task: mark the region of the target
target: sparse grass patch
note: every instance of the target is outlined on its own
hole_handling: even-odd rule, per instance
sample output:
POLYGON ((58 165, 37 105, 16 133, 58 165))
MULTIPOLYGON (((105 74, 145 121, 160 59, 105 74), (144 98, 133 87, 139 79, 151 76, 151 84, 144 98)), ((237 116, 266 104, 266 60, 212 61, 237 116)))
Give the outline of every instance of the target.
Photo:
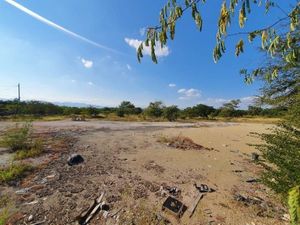
POLYGON ((33 131, 31 123, 26 123, 20 127, 17 123, 14 128, 13 126, 6 131, 4 133, 2 140, 1 139, 2 146, 9 148, 11 151, 15 152, 14 160, 21 160, 27 158, 40 156, 43 152, 43 143, 41 139, 33 138, 32 135, 33 131))
POLYGON ((43 152, 43 144, 41 140, 37 140, 31 145, 33 146, 29 149, 24 149, 16 151, 14 158, 14 160, 22 160, 28 158, 32 158, 40 156, 43 152))
POLYGON ((9 209, 7 208, 3 208, 2 210, 1 208, 0 215, 0 225, 4 225, 6 224, 8 220, 10 215, 9 214, 9 209))
POLYGON ((5 132, 4 133, 2 140, 2 145, 9 148, 11 151, 15 151, 20 150, 30 149, 30 137, 32 133, 32 125, 29 123, 25 123, 24 125, 20 127, 17 123, 15 126, 15 127, 10 128, 5 132))
POLYGON ((0 183, 6 183, 14 180, 23 178, 27 173, 33 170, 33 167, 29 165, 25 164, 14 164, 12 163, 9 167, 1 168, 0 171, 0 183))
POLYGON ((0 197, 0 225, 5 225, 10 216, 9 211, 10 206, 9 206, 11 203, 11 201, 8 195, 3 195, 1 196, 0 197))
POLYGON ((164 225, 169 224, 167 220, 159 215, 158 212, 159 212, 158 208, 152 205, 152 206, 146 203, 148 202, 142 200, 137 203, 138 204, 134 206, 134 208, 128 211, 127 211, 120 216, 120 224, 127 224, 146 225, 144 224, 153 225, 164 225))

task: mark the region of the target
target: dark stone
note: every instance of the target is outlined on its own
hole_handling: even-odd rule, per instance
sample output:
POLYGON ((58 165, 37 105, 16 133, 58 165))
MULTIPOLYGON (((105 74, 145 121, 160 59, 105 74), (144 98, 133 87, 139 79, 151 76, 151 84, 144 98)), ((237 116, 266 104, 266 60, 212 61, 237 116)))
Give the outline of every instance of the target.
POLYGON ((84 160, 82 156, 78 154, 72 154, 68 159, 68 165, 71 166, 80 164, 84 162, 84 160))

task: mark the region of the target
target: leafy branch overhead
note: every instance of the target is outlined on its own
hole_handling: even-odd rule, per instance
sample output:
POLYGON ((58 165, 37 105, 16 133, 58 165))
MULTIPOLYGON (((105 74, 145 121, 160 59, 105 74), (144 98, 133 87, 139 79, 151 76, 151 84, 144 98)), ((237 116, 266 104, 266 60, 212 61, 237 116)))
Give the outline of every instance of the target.
MULTIPOLYGON (((263 49, 267 49, 269 54, 274 54, 280 48, 281 52, 284 53, 289 49, 294 49, 290 55, 286 56, 286 60, 292 63, 299 61, 299 48, 294 48, 294 41, 291 37, 299 26, 300 8, 300 2, 296 3, 294 7, 287 13, 281 9, 279 5, 275 1, 267 0, 224 0, 221 6, 220 14, 218 22, 218 29, 216 35, 216 45, 213 51, 213 58, 216 63, 226 51, 225 42, 228 37, 240 35, 242 36, 246 35, 250 43, 257 37, 261 37, 261 44, 263 49), (227 31, 229 26, 232 22, 234 15, 238 10, 238 21, 240 29, 243 29, 247 20, 247 17, 251 12, 253 5, 259 7, 264 7, 266 12, 269 13, 271 7, 277 7, 283 12, 285 16, 267 27, 255 30, 230 34, 227 31), (279 37, 279 25, 285 25, 288 23, 289 34, 285 37, 279 37), (285 47, 281 47, 282 43, 285 47)), ((179 3, 175 0, 168 0, 167 4, 160 10, 159 25, 157 26, 147 28, 147 36, 145 42, 141 43, 137 51, 137 56, 139 63, 143 57, 143 50, 144 46, 150 47, 152 60, 155 63, 157 63, 157 58, 155 50, 155 47, 158 43, 162 47, 166 46, 169 39, 173 40, 175 37, 176 23, 187 11, 191 11, 192 17, 199 31, 202 31, 203 21, 200 11, 201 4, 205 4, 207 0, 183 0, 179 3)), ((237 42, 235 54, 238 56, 244 51, 244 45, 245 41, 242 39, 237 42)))

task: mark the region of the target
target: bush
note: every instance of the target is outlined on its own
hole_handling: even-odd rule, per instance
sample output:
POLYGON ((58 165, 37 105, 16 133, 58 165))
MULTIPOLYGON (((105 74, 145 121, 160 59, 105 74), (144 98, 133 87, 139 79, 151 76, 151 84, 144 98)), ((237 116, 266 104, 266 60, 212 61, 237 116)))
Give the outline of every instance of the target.
POLYGON ((30 123, 26 123, 21 127, 19 127, 17 123, 16 126, 16 127, 8 129, 5 133, 3 138, 2 143, 11 150, 13 151, 30 149, 31 144, 30 137, 32 133, 32 124, 30 123))

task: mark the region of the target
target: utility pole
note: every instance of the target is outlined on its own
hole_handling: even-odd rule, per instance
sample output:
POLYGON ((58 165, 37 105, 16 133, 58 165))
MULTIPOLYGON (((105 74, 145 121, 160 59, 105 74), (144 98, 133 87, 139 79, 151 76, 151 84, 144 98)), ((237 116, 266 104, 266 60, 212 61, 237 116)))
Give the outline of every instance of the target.
POLYGON ((20 102, 21 99, 20 94, 20 83, 18 83, 18 101, 20 102))

